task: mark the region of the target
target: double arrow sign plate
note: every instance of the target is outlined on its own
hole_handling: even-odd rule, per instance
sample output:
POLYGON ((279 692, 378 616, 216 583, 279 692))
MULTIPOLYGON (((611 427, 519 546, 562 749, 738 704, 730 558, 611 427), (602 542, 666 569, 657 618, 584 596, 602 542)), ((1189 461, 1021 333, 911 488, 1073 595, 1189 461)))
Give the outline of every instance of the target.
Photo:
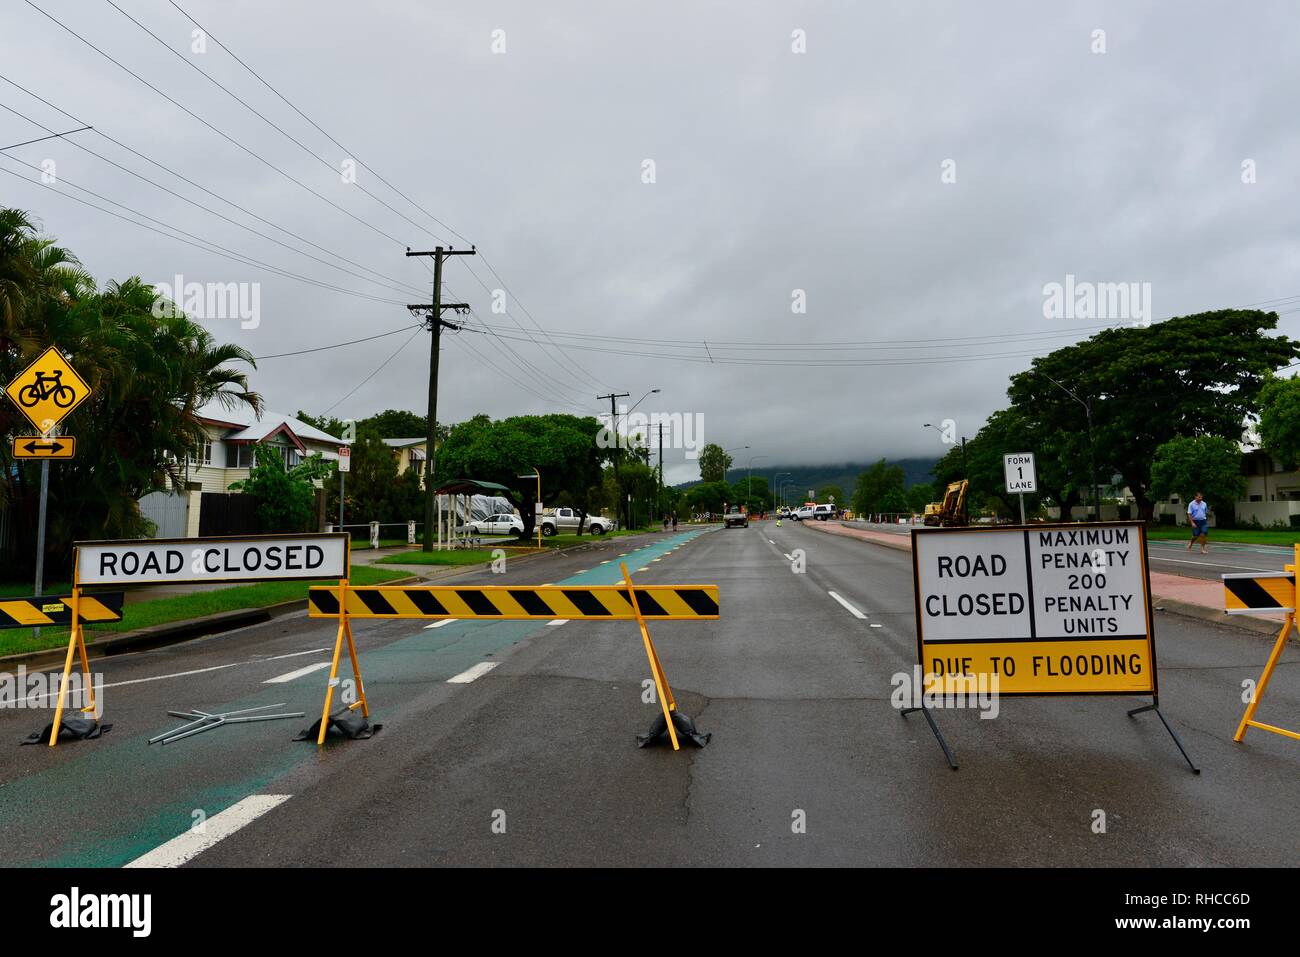
POLYGON ((12 440, 12 454, 15 459, 72 459, 75 455, 76 441, 74 437, 66 436, 47 438, 36 436, 19 436, 12 440))
POLYGON ((70 459, 74 457, 76 444, 72 437, 51 435, 58 423, 90 396, 91 389, 57 348, 51 346, 4 389, 5 393, 42 434, 38 436, 20 436, 14 438, 11 448, 14 459, 70 459))

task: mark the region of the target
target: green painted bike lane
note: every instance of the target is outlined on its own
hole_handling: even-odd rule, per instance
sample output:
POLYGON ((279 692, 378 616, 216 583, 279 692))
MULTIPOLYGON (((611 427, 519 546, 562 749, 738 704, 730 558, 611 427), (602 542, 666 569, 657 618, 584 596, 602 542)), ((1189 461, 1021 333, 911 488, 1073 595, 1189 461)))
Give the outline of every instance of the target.
MULTIPOLYGON (((76 758, 3 786, 0 797, 0 866, 118 867, 190 829, 198 811, 209 818, 251 794, 268 791, 277 780, 308 762, 322 762, 335 747, 366 747, 366 742, 333 742, 324 749, 289 738, 314 719, 312 703, 319 710, 323 682, 310 675, 291 685, 256 685, 249 694, 231 701, 196 703, 205 710, 224 712, 287 701, 286 710, 304 710, 308 717, 263 724, 230 725, 171 746, 148 746, 147 739, 182 722, 172 717, 123 741, 121 724, 99 741, 61 744, 59 748, 76 748, 76 758)), ((368 651, 358 634, 363 670, 375 720, 383 724, 383 715, 451 677, 529 637, 545 631, 546 622, 459 621, 430 630, 412 620, 416 633, 368 651)), ((614 584, 623 581, 618 562, 625 561, 632 573, 712 529, 690 530, 633 550, 555 583, 566 585, 614 584)), ((108 697, 106 720, 112 722, 112 697, 108 697)), ((345 658, 340 674, 349 674, 345 658)))

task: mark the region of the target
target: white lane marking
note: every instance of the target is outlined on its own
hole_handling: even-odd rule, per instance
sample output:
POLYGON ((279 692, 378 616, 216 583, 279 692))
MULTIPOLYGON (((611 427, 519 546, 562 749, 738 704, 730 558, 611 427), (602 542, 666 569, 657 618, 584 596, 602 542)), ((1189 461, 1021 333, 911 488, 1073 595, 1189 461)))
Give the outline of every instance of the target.
POLYGON ((862 612, 834 591, 828 591, 828 595, 859 619, 866 619, 867 615, 862 612))
POLYGON ((869 627, 874 628, 879 628, 884 627, 880 624, 876 623, 870 623, 869 627))
POLYGON ((774 540, 769 539, 769 543, 771 544, 775 544, 774 540))
POLYGON ((611 560, 603 560, 599 563, 602 564, 606 564, 610 563, 611 560))
POLYGON ((124 865, 127 868, 172 868, 180 866, 291 798, 291 795, 252 795, 207 819, 202 830, 189 830, 124 865))
POLYGON ((651 560, 653 561, 651 562, 656 562, 661 560, 661 558, 656 558, 651 560))
POLYGON ((425 630, 439 628, 451 624, 458 619, 448 618, 446 619, 441 619, 423 627, 425 630))
POLYGON ((783 553, 783 557, 788 561, 794 561, 793 557, 788 553, 783 553))
POLYGON ((463 672, 447 680, 447 683, 467 684, 472 682, 478 678, 489 672, 497 666, 498 662, 492 661, 485 661, 475 665, 463 672))
POLYGON ((318 662, 273 678, 265 680, 263 683, 271 684, 286 683, 295 679, 319 670, 329 667, 330 662, 318 662))
MULTIPOLYGON (((316 654, 328 651, 326 647, 306 651, 236 662, 199 669, 104 684, 96 687, 100 689, 115 688, 173 678, 191 676, 248 664, 255 664, 312 654, 316 654)), ((34 693, 25 700, 31 701, 57 697, 57 686, 54 691, 43 693, 34 693)))
POLYGON ((562 625, 569 621, 566 619, 556 619, 548 622, 548 627, 554 627, 562 625))
POLYGON ((648 567, 642 567, 638 569, 638 572, 644 572, 649 570, 648 567))

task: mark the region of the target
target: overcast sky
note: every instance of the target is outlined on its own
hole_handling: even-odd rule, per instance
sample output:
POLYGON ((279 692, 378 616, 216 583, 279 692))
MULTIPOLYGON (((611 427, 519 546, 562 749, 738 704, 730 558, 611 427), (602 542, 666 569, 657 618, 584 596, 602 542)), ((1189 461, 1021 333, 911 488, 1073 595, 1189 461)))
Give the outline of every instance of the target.
MULTIPOLYGON (((103 0, 0 0, 0 75, 267 222, 250 217, 88 131, 75 141, 326 264, 254 235, 56 139, 7 151, 0 180, 0 204, 27 209, 102 282, 135 274, 151 282, 254 283, 261 301, 255 329, 235 316, 205 319, 213 334, 263 357, 392 331, 410 322, 403 303, 428 300, 429 262, 404 257, 404 248, 474 242, 486 258, 448 262, 445 298, 471 302, 479 330, 444 339, 439 418, 608 409, 597 393, 660 390, 637 410, 702 416, 703 440, 737 448, 737 464, 824 463, 942 453, 941 436, 920 426, 949 419, 968 436, 1005 400, 1006 377, 1106 321, 1142 321, 1142 314, 1102 318, 1044 317, 1044 286, 1057 281, 1149 284, 1149 319, 1300 295, 1300 130, 1295 121, 1300 11, 1293 3, 728 3, 392 2, 176 0, 210 35, 205 52, 192 52, 194 26, 166 0, 113 0, 177 52, 171 52, 103 0), (338 288, 323 288, 195 248, 71 201, 75 185, 261 262, 338 288), (224 139, 33 9, 40 7, 251 152, 224 139), (206 71, 319 157, 313 158, 190 66, 206 71), (342 150, 239 66, 220 41, 341 145, 342 150), (59 181, 49 189, 34 168, 49 159, 59 181), (506 314, 493 313, 491 290, 505 287, 506 314), (349 157, 362 164, 350 184, 338 172, 349 157)), ((332 351, 261 361, 251 380, 270 408, 359 418, 389 406, 424 411, 429 337, 403 333, 332 351)), ((80 125, 1 81, 0 103, 60 133, 80 125)), ((38 126, 0 109, 0 147, 46 134, 38 126)), ((678 448, 665 454, 669 480, 696 478, 698 467, 678 448)), ((1287 313, 1281 329, 1300 338, 1300 316, 1287 313)))

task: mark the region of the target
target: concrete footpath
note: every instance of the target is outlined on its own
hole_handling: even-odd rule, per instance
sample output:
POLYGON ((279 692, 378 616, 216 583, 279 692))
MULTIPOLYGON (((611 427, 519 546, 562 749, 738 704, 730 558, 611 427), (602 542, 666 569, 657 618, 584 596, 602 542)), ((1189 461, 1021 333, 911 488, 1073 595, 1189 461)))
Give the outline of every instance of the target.
MULTIPOLYGON (((1276 634, 1284 621, 1284 615, 1225 615, 1224 610, 1223 584, 1219 581, 1151 571, 1150 578, 1154 610, 1182 615, 1258 634, 1276 634)), ((911 535, 901 535, 851 527, 833 521, 819 522, 814 521, 801 523, 820 532, 854 538, 898 550, 911 552, 911 535)))

